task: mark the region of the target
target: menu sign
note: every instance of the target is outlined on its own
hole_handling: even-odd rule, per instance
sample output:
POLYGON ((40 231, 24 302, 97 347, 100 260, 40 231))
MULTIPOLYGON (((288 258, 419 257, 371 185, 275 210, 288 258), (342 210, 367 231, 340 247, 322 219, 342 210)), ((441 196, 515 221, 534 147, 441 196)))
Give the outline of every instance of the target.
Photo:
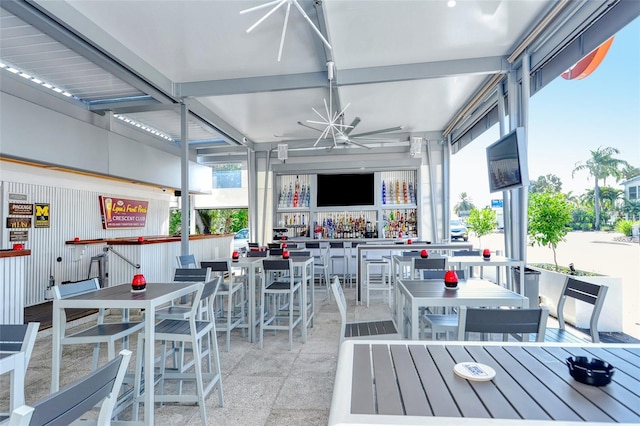
POLYGON ((29 216, 33 215, 34 209, 34 205, 32 204, 14 203, 9 203, 9 215, 25 215, 29 216))
POLYGON ((102 221, 103 229, 142 228, 146 226, 146 218, 148 210, 148 201, 130 199, 106 196, 99 196, 100 210, 102 221))

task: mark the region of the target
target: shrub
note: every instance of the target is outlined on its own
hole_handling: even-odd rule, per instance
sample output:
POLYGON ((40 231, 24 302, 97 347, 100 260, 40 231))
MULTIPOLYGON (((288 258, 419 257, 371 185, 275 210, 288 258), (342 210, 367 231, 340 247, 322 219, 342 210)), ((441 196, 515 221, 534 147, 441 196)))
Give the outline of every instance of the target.
POLYGON ((620 220, 616 222, 615 226, 615 230, 621 233, 627 237, 632 235, 632 230, 633 222, 630 220, 620 220))
POLYGON ((497 225, 496 212, 488 207, 480 210, 473 208, 470 212, 467 222, 467 226, 468 230, 474 233, 481 241, 481 237, 490 233, 494 230, 497 225))
POLYGON ((554 262, 557 269, 556 248, 559 242, 563 241, 569 229, 568 225, 572 219, 571 214, 571 207, 567 202, 564 194, 560 193, 529 193, 528 221, 528 232, 532 239, 532 245, 548 246, 552 248, 554 257, 554 262))

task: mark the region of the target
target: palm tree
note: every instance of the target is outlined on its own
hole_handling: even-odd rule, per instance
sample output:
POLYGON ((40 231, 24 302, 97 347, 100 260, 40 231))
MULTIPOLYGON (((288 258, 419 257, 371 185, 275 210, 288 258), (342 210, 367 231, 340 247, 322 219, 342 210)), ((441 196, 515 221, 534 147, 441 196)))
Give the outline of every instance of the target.
POLYGON ((456 215, 460 216, 460 212, 468 212, 474 208, 475 208, 475 206, 472 201, 472 200, 468 195, 466 192, 462 192, 459 196, 460 197, 460 201, 454 206, 454 211, 456 215))
POLYGON ((632 166, 631 164, 627 164, 622 168, 621 173, 621 178, 624 180, 628 180, 640 175, 640 168, 632 166))
POLYGON ((621 173, 620 166, 627 166, 627 162, 612 156, 620 153, 617 148, 609 147, 599 147, 596 151, 590 150, 591 158, 584 162, 577 162, 572 174, 572 178, 577 171, 587 170, 594 179, 594 197, 593 195, 595 210, 595 229, 600 230, 600 200, 599 181, 601 178, 606 186, 606 178, 612 176, 620 179, 621 173))

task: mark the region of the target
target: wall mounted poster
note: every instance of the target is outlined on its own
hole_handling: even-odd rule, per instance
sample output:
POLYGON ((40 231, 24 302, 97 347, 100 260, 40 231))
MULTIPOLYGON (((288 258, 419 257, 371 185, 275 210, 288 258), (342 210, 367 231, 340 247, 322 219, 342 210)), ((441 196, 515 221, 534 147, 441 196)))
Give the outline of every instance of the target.
POLYGON ((35 203, 35 221, 34 228, 50 228, 50 207, 48 203, 35 203))
POLYGON ((146 224, 146 218, 148 210, 148 201, 139 200, 107 196, 99 196, 100 212, 102 221, 103 229, 143 228, 146 224))

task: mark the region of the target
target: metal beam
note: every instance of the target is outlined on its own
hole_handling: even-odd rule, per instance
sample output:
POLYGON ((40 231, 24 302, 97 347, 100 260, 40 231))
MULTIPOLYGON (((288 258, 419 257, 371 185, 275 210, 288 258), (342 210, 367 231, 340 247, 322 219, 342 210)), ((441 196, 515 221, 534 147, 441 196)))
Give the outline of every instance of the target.
POLYGON ((254 143, 248 139, 236 129, 208 108, 195 99, 191 98, 184 101, 189 106, 189 111, 210 124, 215 130, 229 140, 229 142, 244 146, 251 149, 254 149, 254 143))
POLYGON ((179 111, 179 105, 177 104, 160 103, 156 100, 152 98, 141 99, 139 98, 95 102, 89 103, 89 110, 94 112, 107 111, 111 111, 117 114, 124 114, 141 112, 169 110, 179 111))
MULTIPOLYGON (((438 78, 460 75, 479 75, 501 73, 505 73, 509 68, 505 58, 498 56, 493 57, 475 58, 460 60, 429 62, 389 66, 361 68, 342 70, 337 71, 334 82, 338 86, 379 83, 410 80, 438 78)), ((180 83, 175 83, 175 95, 192 97, 215 96, 278 91, 295 90, 327 87, 328 76, 326 71, 320 72, 244 78, 180 83)))

